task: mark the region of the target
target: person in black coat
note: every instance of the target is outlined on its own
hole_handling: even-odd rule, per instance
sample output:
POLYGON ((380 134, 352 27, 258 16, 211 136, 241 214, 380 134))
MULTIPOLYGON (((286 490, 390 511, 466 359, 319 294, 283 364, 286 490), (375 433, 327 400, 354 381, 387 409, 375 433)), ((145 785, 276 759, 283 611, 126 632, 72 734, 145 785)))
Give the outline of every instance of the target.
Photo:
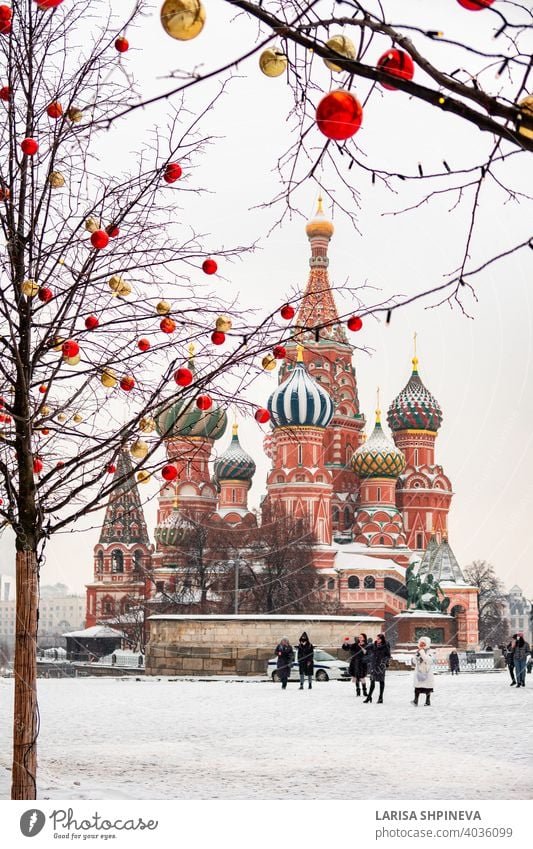
POLYGON ((277 671, 282 685, 282 689, 286 689, 287 685, 287 681, 290 675, 292 664, 294 660, 294 651, 287 637, 283 637, 277 647, 275 651, 277 658, 277 671))
POLYGON ((298 648, 298 660, 300 679, 300 690, 304 690, 304 681, 306 675, 308 678, 308 689, 312 689, 312 683, 314 668, 314 646, 310 642, 307 633, 304 631, 299 639, 298 648))
POLYGON ((369 660, 368 667, 371 680, 370 689, 364 703, 372 702, 372 697, 375 687, 376 682, 378 682, 380 694, 377 703, 383 703, 383 697, 386 669, 391 655, 390 648, 383 634, 379 634, 373 644, 368 647, 368 652, 369 660))
POLYGON ((510 686, 516 686, 514 659, 514 651, 516 644, 517 634, 513 634, 510 642, 508 643, 504 652, 504 655, 506 662, 511 678, 511 682, 510 686))
POLYGON ((460 670, 460 665, 459 656, 456 649, 452 649, 451 653, 449 655, 449 666, 451 674, 459 674, 460 670))
POLYGON ((368 653, 368 640, 366 634, 361 633, 356 641, 352 643, 349 642, 349 638, 345 638, 341 648, 344 650, 349 650, 351 654, 349 669, 350 674, 356 685, 356 696, 361 696, 361 684, 363 695, 367 696, 366 684, 368 653))

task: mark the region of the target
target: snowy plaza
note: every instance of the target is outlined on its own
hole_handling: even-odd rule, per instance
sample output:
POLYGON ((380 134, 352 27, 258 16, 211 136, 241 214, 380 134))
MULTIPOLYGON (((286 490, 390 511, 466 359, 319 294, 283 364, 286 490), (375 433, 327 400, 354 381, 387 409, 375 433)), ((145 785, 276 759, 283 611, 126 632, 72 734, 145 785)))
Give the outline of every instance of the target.
MULTIPOLYGON (((481 799, 526 799, 533 794, 532 729, 529 719, 533 701, 531 675, 524 690, 511 689, 507 673, 438 674, 431 708, 412 706, 412 675, 408 672, 387 673, 384 705, 362 703, 350 682, 315 683, 311 692, 292 682, 286 691, 265 679, 199 681, 140 678, 39 679, 40 718, 38 798, 55 799, 481 799)), ((1 798, 9 798, 13 680, 0 679, 1 798)))

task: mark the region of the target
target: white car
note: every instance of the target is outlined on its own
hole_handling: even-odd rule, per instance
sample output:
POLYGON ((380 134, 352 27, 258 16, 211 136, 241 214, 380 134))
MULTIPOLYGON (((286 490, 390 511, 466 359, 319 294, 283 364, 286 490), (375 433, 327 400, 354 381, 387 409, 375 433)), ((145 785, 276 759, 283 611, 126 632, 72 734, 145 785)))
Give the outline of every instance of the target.
MULTIPOLYGON (((331 679, 340 680, 350 680, 349 663, 337 659, 328 653, 320 649, 314 648, 314 678, 318 681, 327 681, 331 679)), ((277 668, 277 657, 273 657, 268 662, 266 674, 275 682, 280 681, 279 674, 277 668)), ((289 681, 299 681, 298 650, 296 647, 295 652, 295 659, 293 662, 289 677, 289 681)))

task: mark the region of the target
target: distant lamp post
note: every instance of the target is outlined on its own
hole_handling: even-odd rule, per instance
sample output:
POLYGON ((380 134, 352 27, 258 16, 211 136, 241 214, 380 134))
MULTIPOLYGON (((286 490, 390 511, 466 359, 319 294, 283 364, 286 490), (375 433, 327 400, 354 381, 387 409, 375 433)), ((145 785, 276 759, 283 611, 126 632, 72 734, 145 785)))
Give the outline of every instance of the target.
POLYGON ((333 567, 337 577, 337 610, 339 611, 341 607, 341 570, 337 567, 333 567))
POLYGON ((239 572, 241 565, 245 565, 245 561, 236 560, 232 561, 234 570, 234 614, 238 616, 239 610, 239 594, 240 590, 239 585, 239 572))

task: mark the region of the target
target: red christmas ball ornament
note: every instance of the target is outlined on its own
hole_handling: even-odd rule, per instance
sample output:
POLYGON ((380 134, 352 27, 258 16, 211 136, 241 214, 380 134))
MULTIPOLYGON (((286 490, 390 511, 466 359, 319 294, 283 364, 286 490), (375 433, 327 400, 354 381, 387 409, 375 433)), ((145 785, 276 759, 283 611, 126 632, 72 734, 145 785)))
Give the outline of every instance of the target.
POLYGON ((165 481, 173 481, 177 477, 178 473, 176 467, 170 464, 164 466, 161 471, 162 476, 165 481))
POLYGON ((187 386, 191 384, 193 380, 193 374, 190 369, 185 367, 181 367, 175 372, 174 377, 176 383, 180 386, 187 386))
POLYGON ((56 468, 62 468, 64 466, 64 462, 62 461, 58 461, 56 464, 56 468))
POLYGON ((38 299, 42 302, 47 303, 53 299, 53 294, 52 290, 48 287, 40 287, 37 294, 38 299))
POLYGON ((109 474, 113 474, 116 472, 116 468, 115 464, 111 463, 107 466, 107 473, 109 474))
POLYGON ((483 9, 491 6, 496 0, 457 0, 460 6, 470 11, 479 11, 483 9))
POLYGON ((166 317, 161 320, 160 324, 160 328, 164 333, 168 334, 172 334, 176 329, 176 323, 172 318, 166 317))
POLYGON ((47 387, 46 385, 42 385, 39 387, 39 391, 41 394, 45 394, 47 391, 47 387))
POLYGON ((196 405, 200 410, 205 411, 211 408, 213 403, 211 397, 207 395, 200 395, 196 400, 196 405))
POLYGON ((202 269, 205 274, 211 275, 216 273, 218 267, 216 261, 210 258, 204 261, 202 265, 202 269))
POLYGON ((132 390, 135 385, 135 381, 133 377, 128 375, 123 377, 120 381, 120 386, 123 390, 128 392, 132 390))
POLYGON ((0 89, 0 99, 6 102, 10 100, 11 94, 11 90, 9 86, 5 86, 1 88, 0 89))
POLYGON ((34 1, 40 9, 45 10, 56 8, 58 6, 64 1, 62 0, 34 0, 34 1))
POLYGON ((38 473, 42 472, 44 466, 42 461, 40 458, 36 457, 33 462, 33 472, 36 474, 40 474, 38 473))
POLYGON ((22 151, 25 155, 32 156, 36 154, 39 148, 38 143, 32 138, 24 138, 20 145, 22 151))
POLYGON ((163 178, 166 182, 170 184, 175 182, 180 178, 182 174, 182 170, 181 166, 177 163, 168 163, 165 168, 163 178))
POLYGON ((354 317, 349 318, 347 322, 348 329, 355 332, 361 330, 363 323, 361 318, 357 316, 352 316, 354 317))
POLYGON ((281 317, 286 320, 291 320, 295 315, 295 309, 291 305, 287 304, 281 307, 280 313, 281 317))
POLYGON ((225 333, 224 333, 220 331, 214 331, 211 335, 211 341, 216 345, 223 345, 226 339, 225 333))
POLYGON ((10 33, 12 28, 11 19, 0 19, 0 34, 8 34, 10 33))
POLYGON ((0 21, 10 21, 12 17, 12 11, 11 7, 1 3, 0 8, 0 21))
POLYGON ((261 424, 268 422, 270 419, 270 414, 267 408, 258 408, 254 415, 256 421, 261 424))
POLYGON ((61 105, 58 101, 53 101, 55 102, 50 103, 46 111, 48 116, 53 119, 57 120, 61 117, 63 113, 63 109, 61 105))
POLYGON ((363 116, 362 106, 356 97, 348 91, 339 90, 328 93, 319 103, 316 112, 316 120, 318 128, 326 137, 335 140, 342 140, 352 137, 360 128, 363 116))
POLYGON ((126 38, 121 36, 116 39, 114 45, 116 49, 119 53, 125 53, 129 48, 129 43, 126 38))
MULTIPOLYGON (((398 78, 409 80, 413 78, 415 69, 413 61, 407 52, 396 49, 391 49, 380 57, 377 63, 377 68, 385 71, 391 75, 398 78)), ((394 91, 396 88, 388 83, 381 82, 383 88, 394 91)))
POLYGON ((79 352, 79 346, 77 342, 73 340, 68 340, 63 343, 62 348, 62 352, 64 356, 68 358, 72 358, 77 356, 79 352))
POLYGON ((49 435, 50 432, 48 428, 43 428, 41 431, 41 433, 45 436, 49 435))
POLYGON ((85 320, 85 326, 87 330, 92 330, 96 329, 99 325, 99 321, 96 316, 91 314, 85 320))
POLYGON ((286 356, 286 349, 283 345, 278 345, 273 348, 273 356, 277 359, 284 359, 286 356))
POLYGON ((138 340, 137 346, 140 351, 145 352, 149 350, 151 346, 151 344, 149 340, 145 338, 142 338, 138 340))
POLYGON ((118 227, 110 225, 106 230, 106 231, 110 237, 110 238, 114 238, 118 237, 120 231, 118 227))
POLYGON ((99 250, 104 248, 108 245, 109 241, 109 236, 105 231, 101 230, 97 230, 91 234, 91 243, 95 249, 99 250))

